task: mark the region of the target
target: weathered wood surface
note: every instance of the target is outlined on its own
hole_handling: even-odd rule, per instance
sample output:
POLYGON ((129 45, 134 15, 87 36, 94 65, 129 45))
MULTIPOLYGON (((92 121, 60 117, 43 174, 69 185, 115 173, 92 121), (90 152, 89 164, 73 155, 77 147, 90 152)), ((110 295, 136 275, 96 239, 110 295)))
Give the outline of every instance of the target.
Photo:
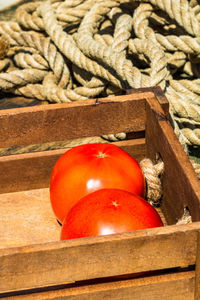
POLYGON ((194 298, 195 300, 199 300, 200 298, 200 231, 198 232, 197 249, 196 264, 195 281, 195 289, 194 298))
POLYGON ((72 283, 76 281, 88 280, 94 278, 99 278, 161 269, 179 267, 185 267, 189 265, 194 265, 196 261, 197 241, 197 236, 200 229, 200 223, 197 222, 192 224, 176 226, 168 226, 161 228, 156 228, 115 235, 70 240, 61 242, 47 243, 36 245, 17 248, 4 249, 0 250, 1 269, 0 274, 1 279, 0 284, 0 293, 6 292, 72 283))
MULTIPOLYGON (((47 222, 52 223, 52 228, 48 228, 47 237, 42 236, 46 233, 39 229, 38 245, 30 242, 27 246, 6 248, 0 250, 0 260, 1 264, 0 275, 0 293, 68 284, 72 284, 77 281, 162 269, 177 268, 196 264, 197 242, 200 226, 199 222, 181 226, 167 226, 163 228, 157 228, 116 235, 59 242, 55 242, 58 232, 58 226, 49 214, 47 222), (45 242, 41 243, 39 239, 43 237, 45 242), (52 230, 52 240, 49 238, 52 230), (58 264, 60 260, 60 269, 58 264)), ((142 129, 146 123, 146 139, 123 141, 117 144, 135 156, 141 157, 148 156, 155 158, 156 153, 160 153, 165 163, 165 173, 163 177, 164 192, 166 191, 167 199, 163 201, 164 211, 167 217, 172 214, 171 221, 175 222, 177 218, 182 212, 184 205, 188 205, 193 218, 198 220, 200 196, 198 182, 191 165, 176 138, 158 102, 159 96, 154 97, 152 92, 147 92, 145 96, 141 92, 140 101, 137 94, 129 95, 115 99, 87 100, 81 108, 81 103, 73 103, 65 108, 72 115, 73 125, 77 120, 77 112, 84 111, 80 123, 89 124, 86 112, 90 111, 94 121, 96 115, 101 123, 99 134, 107 133, 114 129, 118 129, 118 121, 111 124, 110 120, 118 113, 123 118, 124 113, 127 118, 121 125, 120 129, 128 128, 132 131, 142 129), (137 107, 141 113, 138 117, 138 123, 129 124, 132 120, 132 115, 137 107), (101 115, 108 108, 108 117, 102 122, 101 115), (177 186, 173 185, 179 175, 177 186)), ((49 151, 41 153, 30 153, 0 158, 2 169, 0 175, 2 180, 1 193, 6 185, 8 189, 15 191, 20 189, 38 188, 38 178, 42 179, 42 185, 47 186, 50 170, 57 159, 66 149, 49 151)), ((40 119, 49 124, 54 121, 54 106, 57 111, 61 111, 59 105, 52 106, 15 109, 9 111, 18 119, 18 134, 14 137, 22 142, 28 143, 29 138, 27 127, 20 136, 20 129, 24 123, 23 117, 31 116, 34 120, 31 126, 32 137, 36 143, 41 137, 37 134, 38 123, 34 121, 40 119)), ((17 194, 0 195, 1 205, 8 205, 11 219, 13 214, 12 201, 16 203, 14 208, 22 211, 18 215, 22 220, 26 213, 32 213, 28 207, 28 201, 35 201, 35 212, 37 212, 38 204, 43 212, 42 194, 38 194, 35 200, 27 196, 25 203, 26 208, 23 215, 22 199, 17 194)), ((96 127, 83 132, 81 125, 72 135, 71 129, 66 126, 66 132, 62 135, 63 128, 58 129, 60 125, 55 121, 57 128, 56 136, 80 137, 96 132, 96 127)), ((2 112, 2 122, 9 121, 9 115, 7 111, 2 112)), ((18 230, 12 222, 11 236, 18 230)), ((44 135, 45 130, 41 127, 40 135, 44 135)), ((9 131, 14 133, 14 124, 9 131)), ((42 221, 39 216, 37 225, 42 221)), ((28 235, 28 231, 24 231, 24 236, 28 235)), ((33 227, 35 222, 34 212, 33 221, 33 227)), ((30 196, 28 190, 25 195, 30 196)), ((38 230, 32 232, 33 236, 38 230)))
POLYGON ((60 235, 61 226, 59 225, 51 208, 49 197, 49 189, 48 188, 44 189, 39 189, 13 193, 9 193, 0 195, 0 210, 1 214, 0 218, 1 222, 0 231, 0 249, 14 247, 19 247, 27 245, 36 244, 47 242, 54 242, 59 241, 60 235))
MULTIPOLYGON (((52 170, 54 165, 60 156, 67 151, 66 147, 65 149, 53 150, 41 152, 30 153, 0 157, 0 193, 12 192, 38 188, 48 187, 49 183, 50 174, 52 170)), ((134 140, 131 140, 119 142, 114 143, 122 148, 129 153, 136 159, 139 161, 145 157, 145 139, 138 139, 134 140)))
POLYGON ((177 138, 173 130, 165 116, 163 111, 159 104, 152 98, 148 98, 146 104, 146 110, 147 114, 146 119, 146 136, 147 156, 154 160, 156 159, 156 154, 159 154, 164 163, 165 171, 162 178, 163 194, 162 209, 169 224, 174 224, 183 214, 184 207, 188 207, 194 221, 200 221, 200 185, 194 170, 187 156, 177 138))
MULTIPOLYGON (((0 225, 0 249, 4 249, 14 247, 18 247, 42 243, 53 242, 59 241, 61 227, 58 223, 52 210, 49 199, 49 188, 37 189, 26 191, 3 194, 0 195, 0 206, 2 227, 0 225)), ((161 211, 158 207, 157 210, 162 219, 163 222, 166 226, 166 221, 161 211)))
MULTIPOLYGON (((0 131, 1 137, 0 144, 0 148, 5 148, 17 145, 21 145, 36 144, 74 139, 81 137, 90 137, 104 134, 134 131, 136 132, 145 130, 144 103, 143 98, 148 97, 155 96, 151 88, 134 90, 134 94, 105 98, 93 99, 85 101, 80 101, 64 104, 53 104, 49 105, 14 108, 10 110, 0 110, 0 131), (116 106, 114 103, 123 101, 123 105, 116 106), (107 104, 104 108, 100 105, 103 103, 107 104), (79 137, 75 134, 79 131, 79 137), (100 109, 96 107, 98 106, 102 107, 100 109), (134 100, 134 106, 132 103, 134 100), (98 115, 96 112, 98 109, 98 115)), ((168 102, 163 96, 158 99, 167 114, 168 109, 168 102)), ((154 88, 157 94, 161 93, 160 88, 154 88)), ((128 93, 133 92, 131 89, 128 93)))
POLYGON ((94 284, 51 291, 34 293, 35 294, 29 294, 18 296, 12 296, 7 299, 11 300, 57 300, 64 299, 84 300, 93 299, 100 300, 104 299, 115 300, 162 300, 193 300, 195 275, 194 270, 189 272, 176 273, 137 279, 105 283, 94 284))
POLYGON ((144 119, 145 117, 145 100, 137 99, 136 96, 128 95, 110 98, 106 98, 97 100, 89 100, 81 101, 65 104, 56 104, 41 106, 34 106, 32 107, 0 111, 0 134, 1 138, 0 143, 0 147, 7 147, 15 145, 37 144, 45 142, 68 140, 83 137, 88 137, 97 136, 103 134, 115 133, 117 128, 118 132, 124 131, 126 132, 133 131, 140 131, 145 129, 144 119))

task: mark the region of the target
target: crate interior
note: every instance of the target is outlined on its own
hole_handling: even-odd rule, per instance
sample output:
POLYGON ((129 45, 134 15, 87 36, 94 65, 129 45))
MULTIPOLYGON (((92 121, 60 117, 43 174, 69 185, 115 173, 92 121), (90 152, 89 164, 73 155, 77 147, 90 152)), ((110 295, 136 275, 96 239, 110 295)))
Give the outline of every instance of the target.
MULTIPOLYGON (((189 194, 194 200, 191 204, 192 213, 198 221, 200 211, 196 209, 199 204, 199 197, 196 193, 198 182, 190 184, 189 176, 192 181, 196 174, 187 175, 187 170, 192 169, 186 156, 174 136, 173 130, 169 128, 166 118, 157 98, 161 98, 161 104, 164 96, 156 97, 153 92, 145 92, 105 99, 97 99, 73 103, 65 106, 57 104, 48 106, 40 107, 14 109, 1 112, 1 132, 0 148, 21 145, 30 145, 30 141, 34 144, 45 142, 64 140, 65 137, 69 140, 97 136, 104 134, 115 133, 124 131, 128 132, 126 141, 115 142, 139 161, 146 157, 154 159, 158 152, 165 161, 166 171, 163 183, 166 195, 163 204, 158 210, 165 225, 176 224, 177 219, 181 217, 189 194), (174 180, 173 176, 174 172, 183 172, 183 176, 176 178, 176 183, 183 188, 180 196, 173 186, 174 180), (180 166, 178 154, 185 164, 180 166), (148 106, 146 99, 150 99, 148 106)), ((57 241, 59 240, 60 226, 55 218, 51 209, 49 197, 49 176, 56 161, 67 149, 54 150, 11 155, 0 157, 0 244, 0 248, 5 248, 57 241)))
MULTIPOLYGON (((51 208, 49 192, 49 187, 48 187, 0 194, 0 209, 1 213, 0 217, 1 221, 0 232, 0 248, 16 247, 34 244, 50 242, 59 241, 61 227, 54 215, 51 208)), ((145 157, 145 141, 144 137, 139 139, 122 141, 114 143, 123 148, 139 161, 145 157), (132 140, 133 142, 136 145, 132 145, 132 140)), ((156 208, 162 219, 166 226, 167 222, 162 211, 162 207, 156 208)), ((57 150, 65 153, 66 149, 57 150)), ((129 137, 134 135, 129 134, 129 137)))

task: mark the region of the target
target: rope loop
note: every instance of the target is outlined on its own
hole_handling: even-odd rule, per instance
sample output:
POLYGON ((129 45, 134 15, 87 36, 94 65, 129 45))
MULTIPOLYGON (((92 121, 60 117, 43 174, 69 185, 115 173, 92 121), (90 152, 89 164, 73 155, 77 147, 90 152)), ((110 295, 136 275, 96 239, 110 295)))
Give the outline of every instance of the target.
MULTIPOLYGON (((165 93, 169 100, 170 108, 170 116, 174 130, 183 146, 184 150, 189 154, 189 149, 200 145, 200 54, 200 6, 198 0, 128 0, 124 1, 120 0, 71 0, 67 1, 55 0, 45 0, 21 4, 16 11, 15 21, 0 21, 0 71, 1 91, 5 93, 9 92, 27 97, 33 97, 46 103, 58 102, 58 103, 124 94, 126 89, 148 87, 159 85, 165 93)), ((109 140, 118 140, 126 138, 126 133, 114 133, 103 137, 109 140)))

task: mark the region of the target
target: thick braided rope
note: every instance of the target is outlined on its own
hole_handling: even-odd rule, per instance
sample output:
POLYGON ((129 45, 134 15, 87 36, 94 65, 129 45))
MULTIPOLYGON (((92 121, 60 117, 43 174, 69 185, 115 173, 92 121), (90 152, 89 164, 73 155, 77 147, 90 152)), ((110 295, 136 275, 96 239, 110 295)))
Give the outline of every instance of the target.
MULTIPOLYGON (((86 99, 89 97, 93 98, 100 94, 105 88, 105 83, 102 79, 95 77, 94 77, 89 81, 91 82, 86 83, 85 86, 81 87, 77 87, 76 89, 63 92, 67 95, 68 99, 75 100, 81 100, 86 99)), ((49 11, 49 15, 53 18, 54 16, 52 8, 49 5, 48 7, 49 11)), ((58 25, 56 28, 57 32, 59 32, 62 34, 61 28, 58 25)), ((74 42, 74 48, 76 51, 76 46, 74 42)), ((47 22, 49 22, 50 19, 49 18, 47 22)), ((44 21, 44 24, 46 24, 46 21, 44 21)), ((45 20, 47 20, 46 18, 45 16, 45 20)), ((51 20, 52 23, 52 19, 51 20)))
POLYGON ((190 98, 193 99, 193 102, 198 105, 200 106, 200 79, 195 79, 197 80, 171 80, 169 81, 171 88, 175 90, 177 92, 179 92, 185 95, 186 98, 190 98))
MULTIPOLYGON (((115 12, 113 11, 109 13, 114 15, 117 13, 119 16, 116 21, 116 24, 113 37, 113 42, 111 46, 114 51, 119 52, 125 52, 128 47, 128 41, 131 35, 132 25, 132 17, 127 14, 123 14, 120 8, 115 8, 115 12)), ((123 133, 117 133, 113 134, 105 135, 102 137, 110 141, 113 141, 122 140, 126 138, 126 133, 121 132, 123 133)))
MULTIPOLYGON (((71 3, 71 6, 66 4, 65 2, 58 5, 53 5, 54 7, 58 6, 57 7, 56 11, 59 23, 61 25, 65 28, 68 26, 73 25, 78 25, 81 21, 85 14, 91 7, 94 3, 94 0, 88 0, 83 3, 79 3, 81 4, 77 6, 73 6, 78 4, 78 2, 71 3)), ((28 3, 20 6, 16 11, 16 18, 18 23, 23 27, 27 29, 32 29, 38 31, 43 31, 44 27, 42 18, 38 15, 37 10, 41 4, 41 2, 35 2, 33 3, 28 3)))
POLYGON ((44 3, 41 7, 41 13, 43 18, 46 31, 60 50, 71 62, 75 64, 81 68, 90 72, 94 75, 98 76, 105 79, 110 82, 119 87, 122 88, 121 82, 113 75, 99 64, 95 61, 88 58, 80 51, 72 37, 62 30, 63 29, 59 26, 52 8, 48 3, 44 3))
POLYGON ((162 187, 160 177, 163 174, 164 170, 164 163, 161 161, 154 165, 150 159, 146 158, 140 162, 140 165, 143 171, 146 181, 147 188, 146 195, 148 202, 154 206, 160 206, 161 202, 162 192, 162 187))
POLYGON ((151 43, 151 41, 138 39, 130 39, 129 42, 129 49, 132 53, 143 54, 147 56, 150 60, 151 68, 150 74, 149 85, 160 85, 164 90, 165 88, 166 82, 167 76, 168 78, 167 61, 165 55, 161 48, 151 43))
POLYGON ((4 72, 7 71, 7 70, 12 63, 12 60, 11 60, 7 58, 6 58, 2 60, 0 60, 0 72, 4 72))
POLYGON ((47 70, 49 69, 49 65, 48 63, 41 55, 37 54, 31 54, 20 52, 22 53, 19 53, 14 56, 14 60, 16 64, 19 68, 35 68, 43 70, 47 70))
POLYGON ((193 161, 191 161, 192 164, 195 170, 197 176, 200 181, 200 164, 197 163, 193 161))
POLYGON ((199 37, 195 38, 187 35, 183 35, 179 36, 175 35, 167 35, 167 36, 157 33, 152 29, 149 26, 148 18, 152 16, 153 11, 153 7, 151 4, 143 3, 136 9, 135 8, 133 19, 133 25, 136 36, 142 39, 149 38, 153 39, 159 43, 163 48, 169 51, 177 51, 177 50, 185 52, 183 53, 194 54, 199 54, 200 41, 199 37))
POLYGON ((94 84, 95 86, 94 88, 88 87, 87 89, 87 86, 74 88, 75 89, 64 89, 58 86, 57 81, 55 77, 52 73, 48 73, 45 77, 43 81, 43 84, 29 84, 24 87, 18 88, 14 90, 13 90, 15 94, 22 95, 28 97, 35 98, 42 101, 47 100, 50 102, 59 102, 57 103, 65 102, 69 102, 79 100, 84 100, 88 99, 88 94, 90 94, 93 99, 95 95, 100 93, 104 88, 105 90, 105 86, 103 83, 102 86, 96 87, 96 85, 94 81, 96 79, 92 79, 90 83, 88 85, 94 84), (85 92, 85 97, 84 95, 85 92))
POLYGON ((95 2, 94 0, 87 0, 80 4, 81 5, 70 7, 71 6, 66 6, 66 2, 62 4, 58 7, 56 11, 58 20, 64 22, 65 26, 65 27, 69 24, 76 24, 76 25, 80 24, 81 21, 87 12, 90 10, 91 6, 93 6, 95 2))
POLYGON ((200 110, 199 106, 193 103, 192 99, 188 98, 187 103, 185 100, 185 96, 183 93, 181 98, 181 94, 176 92, 175 90, 170 87, 167 90, 167 97, 170 103, 170 108, 174 115, 175 115, 181 118, 184 118, 196 121, 196 122, 200 122, 200 110))
MULTIPOLYGON (((47 99, 47 97, 44 91, 44 86, 41 84, 28 84, 26 85, 21 87, 17 87, 13 88, 12 92, 17 95, 24 96, 28 98, 37 99, 42 101, 46 101, 47 99)), ((50 100, 51 102, 51 99, 50 100)))
MULTIPOLYGON (((133 22, 135 31, 137 35, 141 38, 146 39, 146 35, 152 44, 157 42, 156 35, 154 31, 150 28, 148 23, 148 19, 151 15, 153 7, 149 4, 141 4, 134 12, 133 22)), ((187 81, 182 81, 185 85, 185 86, 178 81, 172 80, 170 82, 177 92, 185 92, 187 96, 189 96, 194 100, 198 101, 199 96, 194 93, 198 91, 198 86, 187 81)), ((179 136, 183 144, 183 141, 190 145, 193 141, 198 141, 199 137, 198 129, 193 130, 187 127, 187 130, 181 129, 181 135, 180 132, 179 136), (183 135, 186 135, 186 137, 182 138, 183 135)), ((178 116, 183 117, 184 109, 189 111, 186 114, 191 116, 192 110, 189 103, 185 101, 185 102, 183 111, 183 101, 180 102, 182 103, 176 104, 176 112, 178 116)), ((139 52, 134 47, 133 43, 136 43, 137 39, 129 40, 130 48, 135 53, 139 52)), ((171 111, 174 111, 174 100, 170 92, 168 99, 173 101, 171 111)), ((175 133, 179 132, 178 125, 177 124, 175 133)), ((175 97, 177 103, 181 97, 175 97)), ((174 117, 174 122, 178 121, 174 117)), ((193 124, 197 122, 197 118, 193 123, 193 124)), ((200 109, 196 106, 197 111, 200 109)), ((180 118, 179 123, 182 121, 180 118)), ((168 93, 165 94, 168 96, 168 93)), ((143 43, 142 44, 143 47, 143 43)))
POLYGON ((36 15, 33 14, 34 11, 38 8, 41 3, 42 2, 35 2, 31 3, 28 3, 18 7, 16 11, 16 19, 19 24, 23 27, 27 29, 32 29, 36 31, 40 31, 44 29, 43 23, 41 18, 36 15))
POLYGON ((184 0, 175 0, 177 1, 171 0, 142 0, 138 0, 136 1, 143 2, 148 2, 166 12, 172 20, 174 20, 182 27, 191 35, 196 36, 200 36, 200 25, 198 20, 195 15, 194 10, 190 7, 189 2, 190 1, 184 0))
POLYGON ((32 48, 36 48, 39 53, 48 61, 50 67, 53 71, 55 75, 59 80, 59 86, 65 87, 71 83, 71 77, 69 69, 61 53, 57 49, 54 44, 50 40, 50 39, 36 33, 32 32, 19 32, 14 30, 17 29, 18 31, 18 26, 14 26, 10 27, 9 26, 5 26, 5 22, 0 22, 0 34, 2 30, 6 37, 10 42, 11 45, 23 46, 32 48))
MULTIPOLYGON (((120 88, 148 86, 158 84, 164 89, 166 84, 169 84, 166 95, 170 94, 171 100, 174 94, 180 103, 177 105, 174 100, 170 107, 175 126, 175 132, 179 132, 179 136, 190 145, 195 143, 199 146, 199 115, 198 111, 199 101, 199 80, 194 79, 189 81, 183 79, 193 76, 199 76, 197 65, 200 61, 199 48, 199 2, 182 0, 178 1, 167 0, 163 1, 157 0, 149 0, 147 4, 140 1, 134 1, 133 29, 136 35, 142 40, 147 40, 152 42, 149 47, 143 47, 144 49, 137 53, 131 52, 137 57, 143 59, 144 64, 149 64, 149 68, 140 69, 133 67, 134 59, 126 55, 129 50, 129 44, 121 51, 114 47, 114 43, 120 44, 120 35, 117 27, 120 23, 119 19, 126 15, 131 20, 129 13, 132 3, 128 6, 120 1, 109 1, 109 5, 100 0, 96 5, 99 9, 95 8, 94 2, 86 8, 74 28, 70 29, 71 23, 70 18, 62 19, 66 13, 74 10, 76 15, 79 8, 90 1, 74 0, 68 2, 52 1, 51 5, 47 3, 53 12, 55 21, 60 31, 66 33, 65 37, 71 37, 76 48, 79 42, 80 30, 85 23, 89 30, 87 34, 96 45, 103 46, 99 56, 95 58, 95 62, 114 77, 106 78, 92 72, 87 68, 83 69, 94 76, 91 80, 87 80, 82 87, 73 85, 72 91, 72 78, 70 72, 65 76, 59 75, 59 72, 52 68, 51 57, 46 56, 38 49, 34 52, 34 44, 27 44, 23 35, 35 35, 35 32, 23 32, 18 23, 6 22, 0 25, 0 33, 8 37, 11 47, 9 51, 13 56, 15 66, 9 66, 7 70, 14 70, 16 65, 25 68, 36 67, 37 58, 35 63, 30 59, 31 54, 43 56, 53 72, 50 76, 46 76, 42 83, 48 84, 52 83, 56 95, 67 95, 76 100, 82 97, 93 97, 92 95, 117 92, 116 86, 120 88), (101 22, 105 19, 105 25, 108 17, 115 27, 113 37, 104 30, 101 22), (151 24, 162 26, 165 31, 170 33, 162 35, 151 28, 151 24), (111 59, 104 55, 108 53, 110 48, 116 56, 111 59), (17 48, 23 47, 27 53, 22 54, 17 52, 13 55, 17 48), (176 75, 180 69, 183 73, 179 75, 183 80, 177 80, 176 75), (123 59, 121 64, 115 65, 120 55, 123 59), (66 32, 71 34, 77 30, 77 25, 81 22, 78 32, 70 36, 66 32), (171 71, 170 77, 166 71, 166 65, 171 71), (185 29, 191 36, 183 34, 185 29), (112 78, 119 83, 113 83, 112 78), (172 31, 178 34, 173 36, 172 31), (160 60, 156 59, 162 54, 160 60), (91 20, 85 20, 90 16, 91 20), (179 24, 184 30, 181 31, 179 24), (155 7, 161 9, 156 11, 155 7), (169 15, 167 19, 165 12, 169 15), (193 70, 196 65, 196 71, 193 70)), ((41 15, 40 2, 24 6, 24 10, 20 12, 27 17, 22 17, 21 26, 35 30, 32 23, 39 21, 41 25, 38 31, 43 30, 45 17, 41 15), (24 20, 29 17, 32 19, 27 27, 24 20)), ((29 84, 25 86, 16 86, 16 93, 22 92, 40 95, 41 99, 47 99, 47 92, 41 86, 42 84, 29 84), (34 91, 35 86, 38 90, 34 91)), ((55 42, 54 32, 52 29, 50 37, 55 42)), ((39 33, 36 37, 44 38, 43 33, 39 33)), ((127 20, 127 28, 132 28, 127 20)), ((67 56, 70 62, 75 63, 67 56)), ((122 43, 127 44, 127 39, 122 43)), ((60 41, 60 49, 63 49, 60 41)), ((81 65, 77 64, 82 69, 81 65)))
POLYGON ((182 225, 192 223, 192 218, 189 212, 185 207, 184 210, 182 217, 177 221, 176 225, 182 225))
POLYGON ((80 25, 78 29, 78 35, 77 42, 79 47, 83 52, 83 53, 91 58, 104 63, 110 67, 115 70, 119 77, 127 82, 126 88, 133 87, 137 87, 137 82, 145 81, 146 79, 137 68, 133 67, 132 63, 127 59, 123 53, 119 53, 115 51, 110 47, 107 47, 95 41, 93 37, 96 29, 98 25, 102 21, 104 17, 113 7, 117 6, 121 3, 113 0, 105 2, 101 1, 93 6, 89 12, 85 16, 80 25))
POLYGON ((126 14, 123 14, 121 11, 121 17, 120 15, 117 19, 113 37, 113 40, 112 49, 118 53, 123 52, 128 48, 128 40, 129 40, 131 36, 132 24, 132 18, 130 15, 126 14))
POLYGON ((199 64, 193 63, 191 61, 187 61, 184 66, 183 68, 183 72, 185 76, 189 79, 191 77, 196 77, 196 78, 200 77, 200 70, 199 66, 200 68, 199 64))
POLYGON ((9 90, 16 86, 22 86, 27 84, 28 83, 35 83, 39 82, 43 80, 46 74, 46 71, 42 70, 34 69, 27 69, 23 70, 17 70, 7 73, 0 73, 0 89, 4 91, 9 90))
POLYGON ((103 84, 102 85, 99 89, 96 86, 95 78, 90 81, 90 84, 94 83, 95 87, 94 89, 86 86, 82 87, 78 87, 72 90, 73 89, 62 89, 57 86, 57 82, 55 80, 55 76, 52 76, 54 75, 50 73, 45 78, 43 83, 44 85, 44 93, 46 94, 47 98, 47 99, 51 99, 52 102, 66 102, 78 100, 84 100, 88 99, 88 94, 91 94, 91 98, 93 97, 100 92, 105 88, 103 84), (84 95, 85 92, 85 97, 84 95))

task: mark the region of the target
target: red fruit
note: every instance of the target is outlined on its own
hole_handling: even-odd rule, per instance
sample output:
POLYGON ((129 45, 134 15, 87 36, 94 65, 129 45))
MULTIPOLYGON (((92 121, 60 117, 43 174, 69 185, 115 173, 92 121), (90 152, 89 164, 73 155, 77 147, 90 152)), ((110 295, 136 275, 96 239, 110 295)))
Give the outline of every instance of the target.
POLYGON ((90 194, 80 199, 65 218, 61 231, 61 240, 79 238, 84 237, 104 235, 116 233, 128 232, 141 229, 164 226, 156 210, 146 201, 140 197, 125 191, 117 189, 101 189, 90 194))
POLYGON ((52 172, 50 180, 50 197, 53 210, 58 220, 62 223, 64 218, 72 207, 80 199, 90 193, 103 188, 116 188, 128 191, 135 194, 142 196, 144 195, 144 177, 140 166, 136 160, 132 158, 129 154, 113 144, 103 143, 97 143, 93 144, 80 145, 71 149, 61 156, 55 165, 52 172))

